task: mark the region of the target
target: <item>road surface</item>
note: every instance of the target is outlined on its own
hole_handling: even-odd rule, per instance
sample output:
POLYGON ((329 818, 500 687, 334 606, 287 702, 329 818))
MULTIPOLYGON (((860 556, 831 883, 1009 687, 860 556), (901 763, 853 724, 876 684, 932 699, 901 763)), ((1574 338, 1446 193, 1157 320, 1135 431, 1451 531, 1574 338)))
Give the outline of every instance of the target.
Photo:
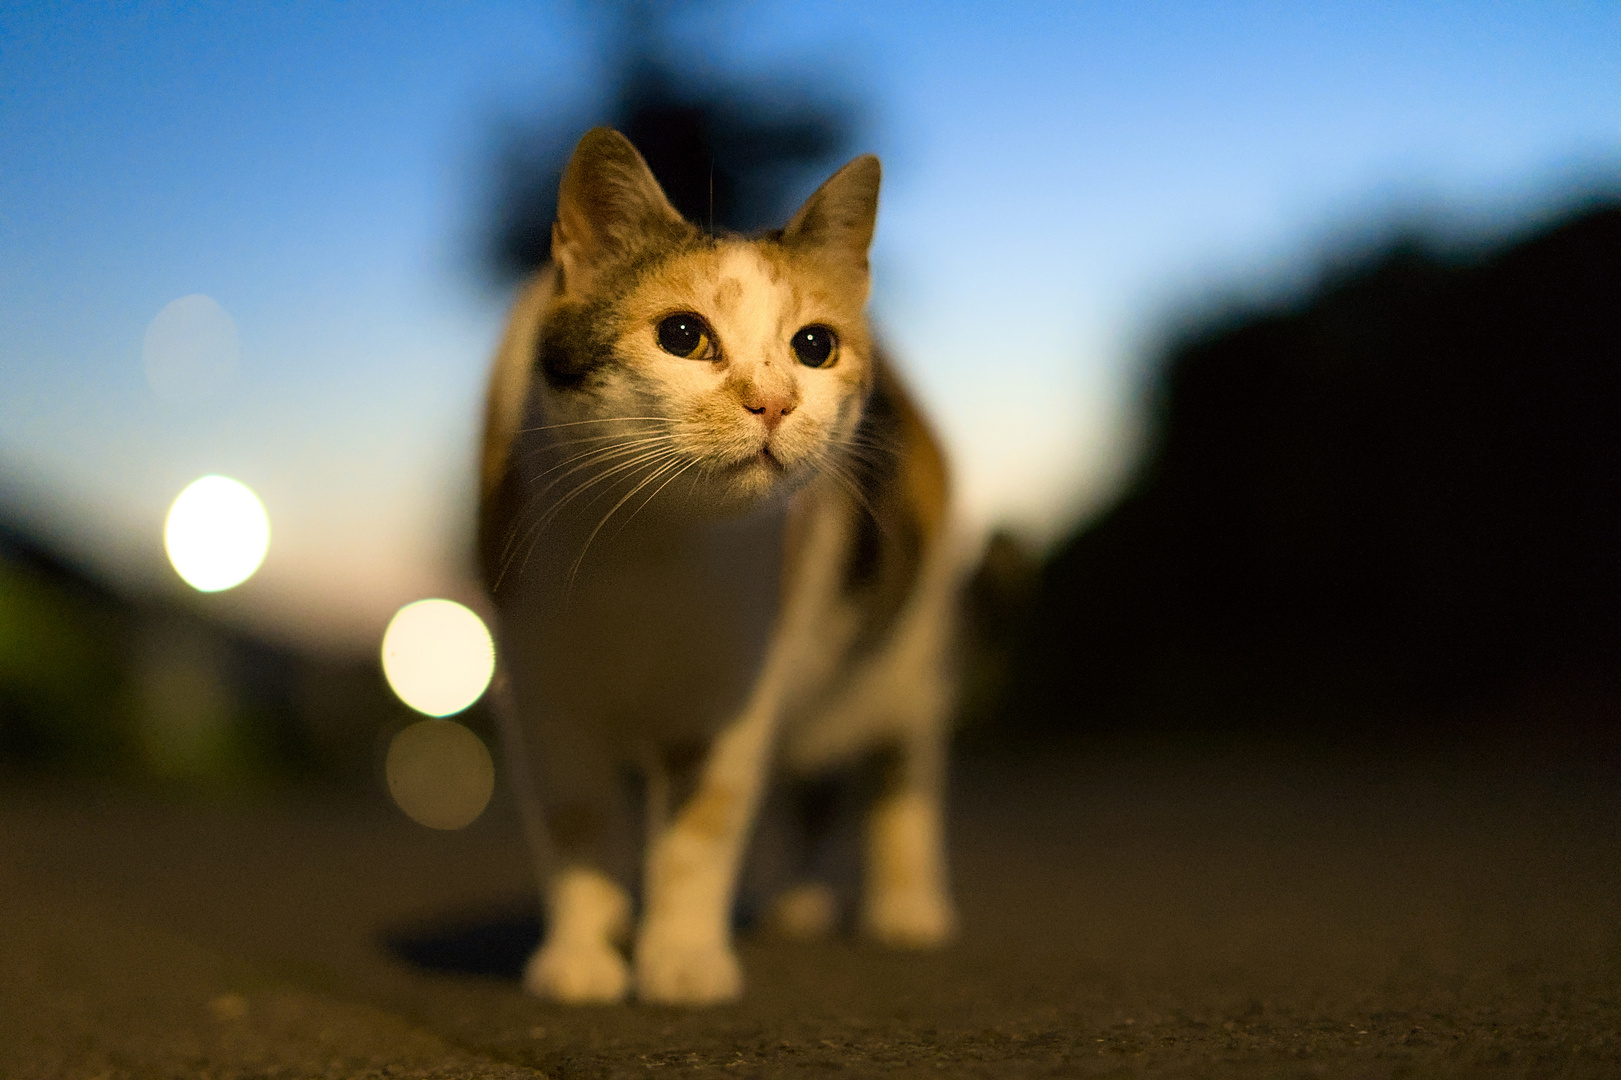
POLYGON ((0 786, 0 1070, 6 1077, 501 1077, 758 1076, 1621 1077, 1621 767, 1604 762, 1529 765, 1509 759, 1432 755, 1416 761, 1267 750, 1138 747, 959 765, 952 824, 954 869, 965 929, 960 943, 938 954, 900 954, 848 939, 811 946, 747 937, 740 948, 749 986, 742 1004, 694 1012, 642 1006, 566 1009, 527 998, 510 976, 535 928, 527 903, 528 872, 510 811, 498 804, 466 831, 439 834, 406 821, 380 795, 278 795, 222 801, 8 781, 0 786))

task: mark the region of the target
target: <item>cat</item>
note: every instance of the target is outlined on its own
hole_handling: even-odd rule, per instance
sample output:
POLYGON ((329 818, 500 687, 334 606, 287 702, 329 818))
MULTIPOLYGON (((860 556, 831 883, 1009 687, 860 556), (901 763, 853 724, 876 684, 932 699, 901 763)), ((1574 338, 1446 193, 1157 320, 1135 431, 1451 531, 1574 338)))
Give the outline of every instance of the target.
MULTIPOLYGON (((829 177, 782 229, 753 238, 709 234, 676 213, 636 149, 618 132, 598 127, 580 139, 562 178, 550 263, 521 289, 491 374, 481 474, 478 556, 495 611, 500 662, 494 704, 541 878, 547 933, 523 974, 530 992, 564 1002, 644 1001, 693 1005, 736 999, 743 985, 730 928, 740 862, 766 784, 775 772, 812 776, 885 750, 884 778, 864 823, 862 929, 885 944, 926 948, 949 940, 956 926, 943 849, 943 791, 954 680, 951 661, 960 559, 940 448, 872 336, 864 316, 881 169, 877 157, 858 157, 829 177), (620 782, 627 768, 642 775, 646 804, 641 913, 628 964, 633 871, 621 855, 639 831, 620 782)), ((812 882, 783 894, 775 909, 791 930, 823 932, 833 919, 826 890, 812 882)))

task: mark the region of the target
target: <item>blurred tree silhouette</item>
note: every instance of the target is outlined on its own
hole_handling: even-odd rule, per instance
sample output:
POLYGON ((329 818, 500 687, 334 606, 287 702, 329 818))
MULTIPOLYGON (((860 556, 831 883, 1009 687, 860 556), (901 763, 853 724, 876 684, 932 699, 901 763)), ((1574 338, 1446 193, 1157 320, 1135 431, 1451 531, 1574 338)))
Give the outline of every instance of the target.
POLYGON ((644 0, 629 0, 599 9, 613 25, 609 34, 613 84, 602 116, 509 134, 498 152, 486 265, 499 283, 509 284, 535 271, 549 259, 551 229, 561 174, 577 138, 596 123, 611 126, 625 134, 643 155, 675 207, 691 221, 718 231, 747 232, 785 222, 796 187, 808 176, 841 165, 856 129, 856 110, 849 102, 829 97, 821 87, 785 80, 732 81, 695 74, 690 60, 678 64, 672 53, 669 19, 692 4, 660 4, 644 0))
POLYGON ((1229 314, 1170 350, 1157 391, 1156 448, 1131 489, 1110 513, 1060 547, 1044 569, 1035 629, 1021 675, 1028 713, 1057 728, 1199 727, 1337 734, 1351 728, 1460 730, 1495 716, 1523 729, 1530 707, 1572 730, 1614 738, 1621 695, 1621 238, 1621 208, 1598 206, 1521 241, 1467 260, 1441 257, 1410 239, 1323 285, 1290 311, 1229 314))

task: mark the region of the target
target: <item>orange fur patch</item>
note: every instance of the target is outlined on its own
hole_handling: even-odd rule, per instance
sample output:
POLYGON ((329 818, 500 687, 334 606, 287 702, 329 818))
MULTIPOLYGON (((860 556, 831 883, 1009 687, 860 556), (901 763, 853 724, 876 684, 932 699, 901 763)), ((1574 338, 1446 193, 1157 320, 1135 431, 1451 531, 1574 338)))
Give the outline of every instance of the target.
POLYGON ((729 786, 718 784, 702 786, 678 817, 677 827, 710 839, 720 839, 726 835, 738 800, 737 795, 729 786))

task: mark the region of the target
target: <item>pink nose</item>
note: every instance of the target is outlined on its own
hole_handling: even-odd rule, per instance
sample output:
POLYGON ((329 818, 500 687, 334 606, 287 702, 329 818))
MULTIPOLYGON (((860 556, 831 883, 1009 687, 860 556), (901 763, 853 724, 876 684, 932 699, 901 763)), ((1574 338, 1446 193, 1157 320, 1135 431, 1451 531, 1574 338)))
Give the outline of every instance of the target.
POLYGON ((764 423, 768 433, 774 432, 781 423, 797 406, 797 401, 785 395, 755 392, 742 398, 743 407, 750 413, 759 417, 764 423))

